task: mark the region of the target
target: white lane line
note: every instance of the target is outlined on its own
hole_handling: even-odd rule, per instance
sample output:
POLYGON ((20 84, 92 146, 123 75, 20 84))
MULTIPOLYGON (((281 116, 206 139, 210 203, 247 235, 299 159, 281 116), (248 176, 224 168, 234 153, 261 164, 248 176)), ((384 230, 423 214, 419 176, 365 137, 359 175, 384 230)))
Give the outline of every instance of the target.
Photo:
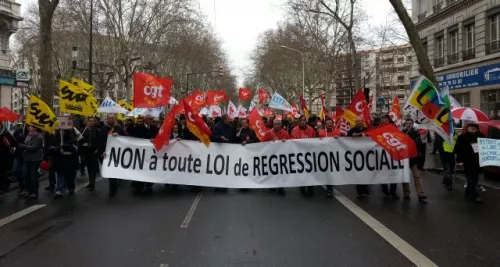
POLYGON ((338 191, 339 190, 334 189, 334 195, 336 199, 367 225, 395 248, 402 254, 417 266, 426 267, 437 267, 437 265, 413 247, 408 243, 370 215, 346 197, 338 191))
POLYGON ((183 228, 187 228, 190 222, 197 207, 201 199, 203 194, 202 193, 198 193, 191 206, 183 222, 180 227, 183 228))
POLYGON ((45 204, 38 204, 29 207, 16 213, 15 213, 0 220, 0 227, 1 227, 20 218, 25 216, 37 210, 46 206, 45 204))

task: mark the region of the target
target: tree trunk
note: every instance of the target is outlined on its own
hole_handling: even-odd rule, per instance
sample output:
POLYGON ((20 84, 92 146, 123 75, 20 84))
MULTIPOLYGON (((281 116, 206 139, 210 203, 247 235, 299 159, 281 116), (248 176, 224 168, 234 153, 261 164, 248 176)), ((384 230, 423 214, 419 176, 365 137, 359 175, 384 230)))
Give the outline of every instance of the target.
POLYGON ((54 12, 60 0, 39 0, 40 28, 40 36, 39 43, 40 47, 39 62, 41 79, 40 94, 41 99, 50 106, 52 105, 53 101, 55 83, 53 79, 52 61, 53 57, 52 52, 53 47, 52 44, 52 20, 54 12))
POLYGON ((416 28, 411 18, 407 12, 401 0, 389 0, 402 23, 408 35, 411 44, 415 52, 419 66, 419 72, 428 78, 438 89, 439 86, 431 64, 429 60, 426 52, 421 42, 420 37, 416 28))
POLYGON ((351 67, 353 71, 352 75, 354 76, 354 88, 350 88, 356 92, 361 88, 361 82, 360 77, 362 76, 357 73, 362 71, 360 67, 358 72, 358 68, 357 55, 356 45, 353 39, 352 33, 352 29, 347 29, 348 33, 348 37, 349 43, 351 50, 351 56, 350 54, 351 60, 351 67))

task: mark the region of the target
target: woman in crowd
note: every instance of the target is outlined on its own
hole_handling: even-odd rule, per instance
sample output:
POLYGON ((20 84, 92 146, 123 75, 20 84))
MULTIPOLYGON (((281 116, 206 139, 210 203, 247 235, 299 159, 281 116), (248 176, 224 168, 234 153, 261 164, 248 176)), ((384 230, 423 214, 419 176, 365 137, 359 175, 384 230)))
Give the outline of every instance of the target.
POLYGON ((37 128, 30 125, 28 128, 28 134, 25 139, 23 144, 19 144, 18 148, 19 147, 24 150, 23 155, 23 178, 25 184, 28 191, 22 195, 30 199, 37 199, 39 186, 38 179, 38 169, 43 158, 43 139, 42 135, 37 128))

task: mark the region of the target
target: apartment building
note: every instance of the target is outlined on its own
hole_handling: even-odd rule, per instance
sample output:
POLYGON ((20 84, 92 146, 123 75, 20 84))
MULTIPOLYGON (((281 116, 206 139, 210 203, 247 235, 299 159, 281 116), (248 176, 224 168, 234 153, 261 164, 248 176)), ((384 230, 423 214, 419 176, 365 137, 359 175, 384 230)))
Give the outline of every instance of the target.
MULTIPOLYGON (((433 65, 440 87, 449 89, 454 98, 462 105, 480 109, 484 112, 493 115, 500 115, 500 0, 412 0, 412 16, 420 35, 422 42, 433 65)), ((411 77, 411 85, 418 77, 418 63, 414 59, 411 77)))
POLYGON ((15 74, 11 67, 11 60, 9 44, 9 40, 11 35, 16 32, 18 28, 18 24, 22 19, 20 16, 20 4, 9 0, 0 0, 0 106, 11 107, 11 94, 12 88, 16 83, 15 74))

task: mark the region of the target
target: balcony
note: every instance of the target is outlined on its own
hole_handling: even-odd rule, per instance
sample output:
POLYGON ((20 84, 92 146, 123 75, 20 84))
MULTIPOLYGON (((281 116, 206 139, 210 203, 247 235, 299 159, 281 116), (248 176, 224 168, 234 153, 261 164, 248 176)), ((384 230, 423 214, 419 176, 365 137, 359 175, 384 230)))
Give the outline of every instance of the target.
POLYGON ((434 59, 434 67, 436 68, 441 67, 445 65, 445 57, 440 57, 442 58, 438 58, 434 59))
POLYGON ((6 0, 0 0, 0 10, 6 10, 10 12, 12 11, 12 3, 10 1, 6 0))
POLYGON ((457 0, 446 0, 446 5, 448 6, 453 4, 459 1, 457 0))
POLYGON ((441 2, 437 3, 437 4, 433 6, 433 13, 435 13, 442 9, 443 3, 444 2, 441 2))
POLYGON ((488 55, 500 52, 500 40, 496 40, 496 41, 491 42, 487 44, 486 45, 486 54, 488 55))
POLYGON ((459 53, 457 52, 455 53, 453 53, 447 56, 448 64, 452 64, 458 62, 459 60, 459 53))
POLYGON ((418 22, 419 22, 425 19, 426 17, 426 15, 427 11, 424 12, 420 14, 419 14, 417 18, 418 18, 418 22))
POLYGON ((462 52, 462 57, 464 61, 472 59, 476 58, 475 57, 475 48, 471 48, 467 49, 463 51, 462 52))

